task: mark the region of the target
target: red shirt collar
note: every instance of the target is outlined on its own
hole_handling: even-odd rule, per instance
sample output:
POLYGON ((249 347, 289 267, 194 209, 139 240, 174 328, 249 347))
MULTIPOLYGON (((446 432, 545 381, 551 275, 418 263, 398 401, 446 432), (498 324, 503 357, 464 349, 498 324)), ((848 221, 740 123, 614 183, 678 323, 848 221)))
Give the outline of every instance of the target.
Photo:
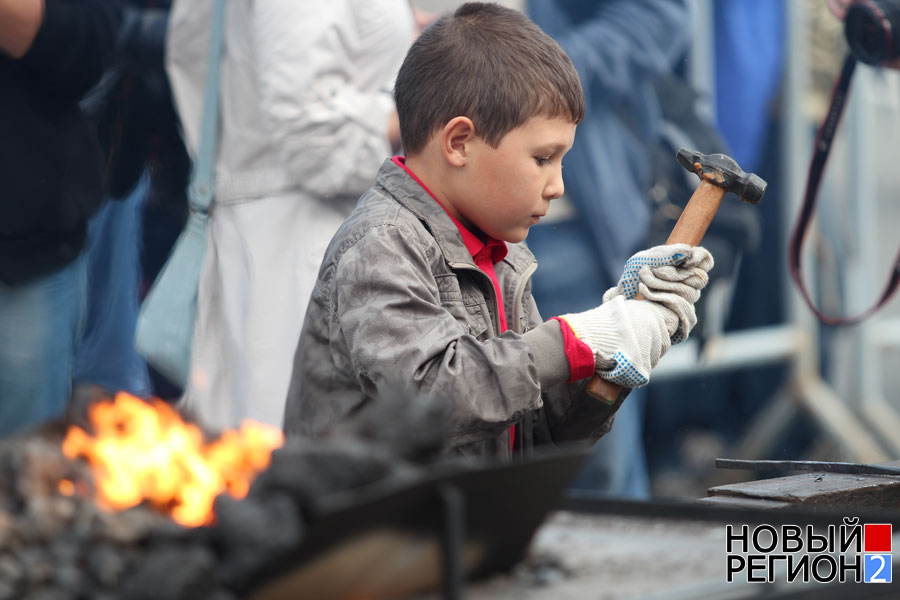
POLYGON ((456 226, 467 249, 473 258, 485 251, 490 253, 492 263, 496 264, 505 258, 508 252, 506 243, 488 236, 485 243, 458 221, 434 195, 424 183, 406 166, 404 156, 396 155, 391 160, 412 177, 447 214, 456 226))

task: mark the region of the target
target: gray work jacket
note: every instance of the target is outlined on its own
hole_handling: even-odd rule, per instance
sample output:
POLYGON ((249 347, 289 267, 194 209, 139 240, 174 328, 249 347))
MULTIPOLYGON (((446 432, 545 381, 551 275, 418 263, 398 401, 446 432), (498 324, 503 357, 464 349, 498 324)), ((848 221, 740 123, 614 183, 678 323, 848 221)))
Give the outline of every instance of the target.
POLYGON ((510 456, 508 426, 516 424, 516 452, 529 455, 534 445, 596 439, 608 431, 616 408, 591 398, 583 391, 584 381, 567 385, 569 370, 558 321, 543 322, 530 292, 530 277, 538 265, 525 244, 509 244, 509 254, 495 266, 510 329, 500 334, 494 289, 490 280, 476 265, 451 217, 400 167, 387 159, 378 173, 375 186, 364 194, 326 251, 308 309, 295 358, 285 414, 285 429, 288 434, 320 435, 345 418, 379 399, 380 395, 405 390, 411 395, 425 395, 449 403, 447 450, 470 455, 510 456))

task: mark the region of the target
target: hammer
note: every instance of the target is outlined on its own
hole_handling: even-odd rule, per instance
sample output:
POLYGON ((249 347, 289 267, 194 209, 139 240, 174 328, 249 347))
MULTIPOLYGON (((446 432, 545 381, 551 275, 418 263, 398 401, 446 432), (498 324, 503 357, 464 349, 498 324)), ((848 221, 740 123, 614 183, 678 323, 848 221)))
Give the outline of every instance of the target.
MULTIPOLYGON (((693 246, 699 245, 719 207, 725 192, 732 192, 742 200, 754 205, 758 204, 765 191, 767 183, 757 175, 744 172, 733 159, 723 154, 712 154, 708 155, 680 148, 676 155, 677 161, 687 170, 697 174, 701 181, 684 209, 665 244, 687 243, 693 246)), ((613 404, 619 399, 622 389, 619 385, 605 380, 594 374, 587 386, 588 394, 608 404, 613 404)), ((644 299, 638 292, 635 299, 644 299)))

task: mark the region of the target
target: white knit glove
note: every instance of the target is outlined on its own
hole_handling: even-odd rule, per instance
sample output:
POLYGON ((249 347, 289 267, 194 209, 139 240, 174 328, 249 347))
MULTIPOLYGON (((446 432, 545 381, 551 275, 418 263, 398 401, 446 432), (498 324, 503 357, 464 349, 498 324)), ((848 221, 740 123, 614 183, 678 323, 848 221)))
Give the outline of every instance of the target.
POLYGON ((627 260, 623 273, 616 287, 608 289, 603 298, 604 303, 616 297, 634 298, 638 292, 646 299, 663 304, 677 315, 680 325, 671 337, 674 344, 686 340, 697 320, 694 305, 708 281, 708 271, 715 265, 712 256, 704 247, 694 247, 687 244, 673 244, 654 247, 637 253, 627 260))
POLYGON ((567 322, 578 339, 588 345, 594 353, 595 371, 603 378, 626 387, 638 387, 648 384, 651 371, 671 345, 671 336, 679 326, 679 317, 663 305, 652 301, 627 300, 621 295, 606 301, 600 306, 581 313, 563 315, 559 318, 567 322))

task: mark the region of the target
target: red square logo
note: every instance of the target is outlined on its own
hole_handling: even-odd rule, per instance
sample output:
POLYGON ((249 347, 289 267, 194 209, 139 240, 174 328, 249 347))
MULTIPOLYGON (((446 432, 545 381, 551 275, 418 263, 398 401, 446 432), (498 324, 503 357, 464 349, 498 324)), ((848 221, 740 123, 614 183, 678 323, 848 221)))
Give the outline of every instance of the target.
POLYGON ((887 553, 891 552, 892 528, 892 524, 864 524, 864 552, 871 552, 887 553))

